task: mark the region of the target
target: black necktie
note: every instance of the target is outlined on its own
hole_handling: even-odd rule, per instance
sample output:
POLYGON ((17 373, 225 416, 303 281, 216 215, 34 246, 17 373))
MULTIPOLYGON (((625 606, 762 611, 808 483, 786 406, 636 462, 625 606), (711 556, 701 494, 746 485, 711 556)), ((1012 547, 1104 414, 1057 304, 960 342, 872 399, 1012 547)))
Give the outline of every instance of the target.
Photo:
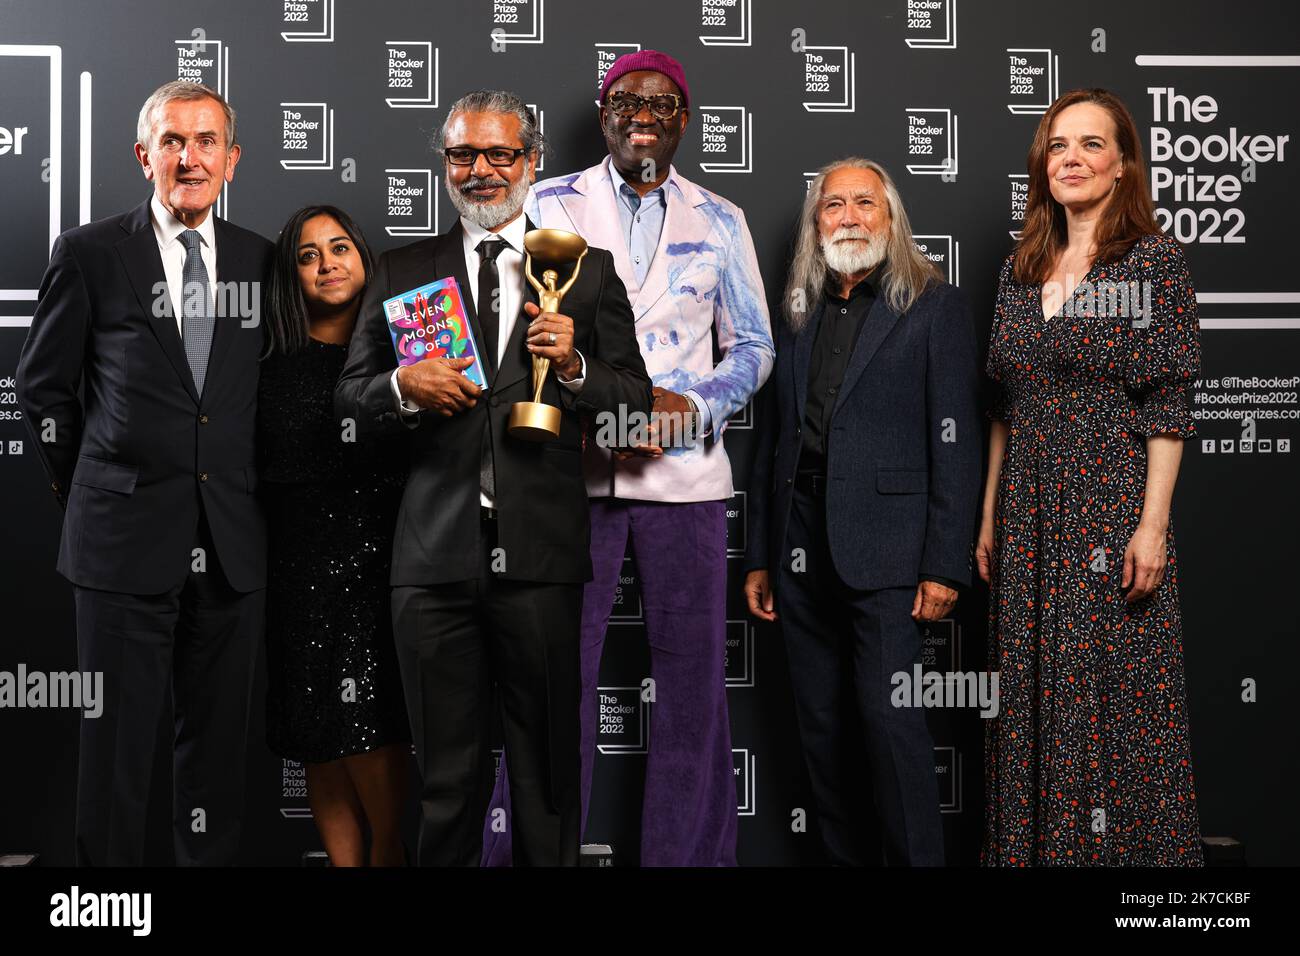
MULTIPOLYGON (((480 256, 478 283, 477 313, 484 337, 485 365, 490 371, 491 378, 495 378, 497 363, 500 307, 499 274, 496 259, 507 245, 502 239, 486 238, 477 245, 480 256)), ((495 501, 495 474, 491 430, 491 416, 486 416, 480 470, 480 489, 495 501)))
POLYGON ((476 246, 480 256, 478 283, 477 312, 485 340, 484 345, 488 367, 495 377, 497 364, 500 318, 499 270, 496 261, 497 256, 508 246, 502 239, 486 238, 476 246))

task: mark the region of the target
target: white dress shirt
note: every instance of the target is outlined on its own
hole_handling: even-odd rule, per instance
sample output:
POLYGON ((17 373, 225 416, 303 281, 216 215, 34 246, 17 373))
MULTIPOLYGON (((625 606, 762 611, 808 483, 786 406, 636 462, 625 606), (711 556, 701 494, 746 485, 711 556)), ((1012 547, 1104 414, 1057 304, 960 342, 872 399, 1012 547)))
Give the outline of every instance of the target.
MULTIPOLYGON (((150 203, 152 225, 162 259, 166 281, 178 332, 183 337, 183 276, 186 248, 180 237, 189 227, 177 219, 163 206, 155 194, 150 203)), ((210 295, 215 295, 216 270, 216 254, 213 215, 211 210, 196 230, 202 239, 200 254, 207 271, 210 295)))
MULTIPOLYGON (((466 269, 476 315, 482 314, 483 305, 478 300, 479 293, 477 278, 481 261, 477 246, 488 237, 503 240, 507 245, 496 256, 500 289, 496 365, 499 369, 517 320, 531 321, 522 311, 523 296, 524 238, 526 231, 526 218, 522 213, 495 234, 464 217, 460 218, 466 269)), ((402 398, 395 368, 390 379, 391 388, 399 413, 408 418, 417 415, 421 408, 402 398)), ((557 379, 561 385, 577 394, 585 380, 585 357, 575 350, 581 362, 578 375, 571 380, 557 379)), ((483 507, 494 507, 494 500, 481 490, 480 500, 483 507)), ((437 277, 431 277, 426 281, 436 281, 437 277)))

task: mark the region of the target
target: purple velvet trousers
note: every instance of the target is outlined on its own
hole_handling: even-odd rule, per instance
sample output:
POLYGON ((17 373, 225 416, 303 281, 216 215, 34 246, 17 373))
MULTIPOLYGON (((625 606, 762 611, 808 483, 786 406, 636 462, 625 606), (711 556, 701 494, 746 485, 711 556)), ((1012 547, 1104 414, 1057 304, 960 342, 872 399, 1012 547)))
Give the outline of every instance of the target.
MULTIPOLYGON (((705 866, 736 865, 737 804, 725 683, 726 551, 725 502, 663 503, 604 498, 591 500, 591 552, 594 577, 584 588, 581 644, 582 710, 581 714, 582 818, 585 831, 596 748, 599 666, 629 537, 640 585, 654 686, 641 825, 641 862, 643 866, 705 866)), ((483 866, 509 865, 511 852, 507 773, 504 760, 484 828, 483 866)))

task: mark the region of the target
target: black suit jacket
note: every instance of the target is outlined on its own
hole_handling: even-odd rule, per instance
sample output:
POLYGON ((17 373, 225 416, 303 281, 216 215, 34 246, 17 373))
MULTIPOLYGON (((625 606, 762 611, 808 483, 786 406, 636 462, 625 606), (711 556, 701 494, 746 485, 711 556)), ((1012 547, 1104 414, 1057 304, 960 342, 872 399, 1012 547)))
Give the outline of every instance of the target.
POLYGON ((220 565, 234 589, 245 592, 266 586, 265 524, 255 496, 254 441, 259 355, 263 347, 260 294, 270 273, 272 246, 264 237, 214 218, 218 281, 243 283, 242 300, 258 309, 257 323, 237 316, 217 318, 202 397, 198 397, 166 289, 166 280, 147 201, 130 212, 66 231, 55 243, 17 371, 19 401, 54 493, 65 510, 57 569, 76 586, 137 594, 161 593, 182 582, 189 571, 201 507, 206 512, 220 565))
MULTIPOLYGON (((382 254, 366 293, 336 395, 336 413, 355 420, 358 432, 386 432, 410 443, 411 465, 394 539, 391 585, 419 586, 477 578, 481 571, 477 552, 481 446, 487 434, 493 444, 499 545, 503 550, 502 579, 574 584, 590 579, 588 502, 581 469, 582 418, 604 411, 650 413, 651 387, 634 334, 634 316, 609 252, 592 247, 560 308, 575 322, 575 347, 586 359, 586 378, 579 394, 559 386, 552 371, 546 378, 541 401, 562 408, 561 432, 554 441, 538 443, 511 437, 507 427, 512 403, 532 400, 531 358, 524 334, 530 321, 521 308, 495 378, 488 373, 489 388, 472 409, 447 417, 428 410, 411 419, 398 415, 390 380, 397 359, 382 307, 383 300, 440 278, 454 276, 459 284, 477 342, 485 342, 474 306, 459 220, 450 231, 382 254)), ((525 301, 538 302, 531 285, 524 282, 525 301)))
MULTIPOLYGON (((827 531, 835 570, 853 588, 915 587, 922 575, 969 584, 970 557, 980 486, 983 432, 977 409, 977 354, 973 323, 965 295, 946 282, 932 285, 906 314, 898 314, 878 295, 863 325, 832 412, 827 452, 827 531)), ((768 387, 768 416, 758 419, 763 425, 750 492, 747 570, 765 568, 774 573, 791 560, 786 536, 794 479, 798 471, 811 352, 822 319, 820 307, 797 335, 784 320, 778 328, 776 367, 768 387)))

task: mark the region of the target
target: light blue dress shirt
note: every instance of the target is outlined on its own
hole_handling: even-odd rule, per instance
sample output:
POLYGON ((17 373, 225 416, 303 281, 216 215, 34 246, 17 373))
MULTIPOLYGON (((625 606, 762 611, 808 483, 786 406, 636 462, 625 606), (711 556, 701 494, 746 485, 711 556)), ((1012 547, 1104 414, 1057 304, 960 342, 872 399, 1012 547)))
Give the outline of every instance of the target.
POLYGON ((611 182, 615 188, 616 202, 621 224, 621 234, 625 238, 638 285, 643 285, 660 240, 666 213, 666 199, 664 186, 658 187, 642 197, 612 168, 611 182))
MULTIPOLYGON (((615 195, 615 204, 620 218, 621 234, 626 240, 629 255, 637 281, 638 287, 643 286, 660 240, 665 220, 668 197, 666 187, 673 182, 671 172, 664 184, 641 196, 627 183, 611 162, 610 179, 615 195)), ((711 419, 707 404, 689 388, 685 393, 692 401, 699 413, 699 435, 709 435, 711 419)))

